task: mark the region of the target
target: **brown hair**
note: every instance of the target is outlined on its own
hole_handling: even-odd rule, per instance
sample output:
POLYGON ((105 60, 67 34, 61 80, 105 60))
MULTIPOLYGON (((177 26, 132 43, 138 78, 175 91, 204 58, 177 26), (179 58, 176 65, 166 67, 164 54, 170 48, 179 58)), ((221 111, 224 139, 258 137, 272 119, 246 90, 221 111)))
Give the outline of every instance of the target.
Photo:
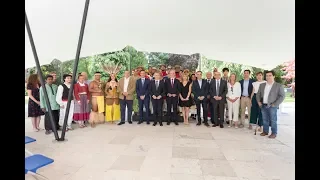
POLYGON ((258 75, 260 74, 262 75, 264 74, 260 71, 255 74, 258 75))
POLYGON ((39 77, 38 79, 38 74, 31 74, 28 79, 28 84, 32 85, 33 88, 34 86, 34 88, 38 85, 40 84, 39 77))

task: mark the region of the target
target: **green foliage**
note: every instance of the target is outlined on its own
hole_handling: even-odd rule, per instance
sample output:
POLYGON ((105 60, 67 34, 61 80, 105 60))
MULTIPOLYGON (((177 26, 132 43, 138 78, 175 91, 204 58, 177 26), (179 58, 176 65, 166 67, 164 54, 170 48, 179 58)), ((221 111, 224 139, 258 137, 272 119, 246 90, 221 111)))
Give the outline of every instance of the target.
POLYGON ((128 46, 124 48, 123 51, 129 53, 130 57, 129 66, 128 65, 127 70, 130 70, 135 68, 139 66, 147 66, 148 62, 146 55, 144 52, 138 51, 131 46, 128 46))
POLYGON ((284 84, 285 80, 284 82, 284 79, 281 77, 285 75, 285 72, 281 69, 283 69, 283 66, 282 65, 278 65, 276 68, 272 69, 275 73, 275 81, 279 83, 284 84))
MULTIPOLYGON (((159 68, 161 64, 167 65, 169 60, 169 55, 168 53, 154 52, 147 52, 145 53, 148 59, 148 65, 154 67, 159 68)), ((145 68, 147 68, 146 66, 145 68)))

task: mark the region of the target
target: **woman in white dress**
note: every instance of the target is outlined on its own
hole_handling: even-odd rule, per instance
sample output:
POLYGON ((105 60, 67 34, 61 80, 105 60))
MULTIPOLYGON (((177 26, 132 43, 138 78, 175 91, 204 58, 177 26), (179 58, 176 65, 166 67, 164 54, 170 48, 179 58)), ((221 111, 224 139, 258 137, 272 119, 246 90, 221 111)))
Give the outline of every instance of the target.
POLYGON ((241 89, 241 86, 239 82, 236 81, 236 74, 232 72, 229 78, 229 82, 227 83, 228 91, 226 97, 227 97, 228 113, 229 120, 230 122, 228 127, 232 127, 232 126, 234 122, 235 128, 239 128, 238 127, 239 111, 240 105, 241 89))
POLYGON ((262 131, 263 121, 260 107, 259 106, 256 99, 256 93, 258 92, 260 84, 265 82, 267 81, 263 80, 263 74, 262 72, 258 72, 257 74, 256 72, 256 77, 257 81, 252 83, 253 87, 253 90, 251 96, 252 103, 250 117, 250 122, 249 129, 252 129, 252 125, 258 124, 257 130, 260 132, 262 131))

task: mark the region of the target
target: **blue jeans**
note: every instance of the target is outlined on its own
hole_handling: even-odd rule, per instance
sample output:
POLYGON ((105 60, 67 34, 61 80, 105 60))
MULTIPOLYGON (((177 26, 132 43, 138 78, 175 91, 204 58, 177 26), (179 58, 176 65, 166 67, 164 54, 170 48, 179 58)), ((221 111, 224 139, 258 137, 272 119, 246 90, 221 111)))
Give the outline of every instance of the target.
POLYGON ((269 127, 271 121, 271 133, 273 134, 277 134, 277 107, 269 107, 266 105, 262 105, 261 110, 263 122, 263 132, 267 133, 268 135, 269 131, 269 127))

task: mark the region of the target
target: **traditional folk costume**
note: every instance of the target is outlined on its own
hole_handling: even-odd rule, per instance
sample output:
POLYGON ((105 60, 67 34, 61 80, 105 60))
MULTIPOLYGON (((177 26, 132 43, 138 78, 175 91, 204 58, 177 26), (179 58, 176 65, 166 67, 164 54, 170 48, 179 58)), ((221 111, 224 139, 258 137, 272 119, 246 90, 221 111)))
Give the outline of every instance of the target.
MULTIPOLYGON (((104 121, 104 115, 103 113, 105 112, 104 101, 104 97, 103 95, 95 96, 97 95, 92 95, 91 103, 92 105, 92 110, 90 114, 89 121, 90 124, 93 125, 97 123, 103 123, 104 121), (98 110, 95 110, 96 109, 98 110)), ((89 84, 93 83, 97 83, 99 88, 102 89, 102 82, 93 81, 89 84)))
MULTIPOLYGON (((111 84, 107 84, 106 87, 106 111, 105 109, 106 114, 105 119, 107 122, 112 122, 121 120, 120 119, 120 109, 119 98, 119 94, 117 91, 117 86, 112 87, 111 82, 108 82, 111 84)), ((113 82, 116 83, 118 82, 113 82)))
MULTIPOLYGON (((110 122, 119 121, 121 118, 119 98, 119 93, 117 89, 118 87, 118 82, 114 81, 116 80, 110 80, 106 85, 105 89, 105 93, 106 97, 105 96, 106 101, 105 114, 105 118, 106 122, 110 122)), ((111 76, 113 73, 114 77, 120 70, 121 68, 122 67, 117 65, 113 66, 108 65, 104 65, 103 67, 107 73, 111 76)))
POLYGON ((74 110, 73 119, 79 123, 80 127, 84 127, 84 121, 88 121, 89 120, 90 112, 89 114, 90 110, 88 104, 89 98, 90 96, 88 84, 78 82, 78 83, 74 85, 74 94, 76 102, 75 101, 74 110))
MULTIPOLYGON (((56 102, 60 105, 60 110, 59 125, 62 126, 64 122, 65 114, 66 109, 68 100, 69 91, 71 84, 63 83, 65 84, 59 85, 57 92, 56 98, 56 102)), ((72 129, 71 125, 73 120, 74 106, 74 100, 73 102, 74 97, 72 95, 72 98, 69 111, 67 125, 67 130, 72 130, 72 129)))

